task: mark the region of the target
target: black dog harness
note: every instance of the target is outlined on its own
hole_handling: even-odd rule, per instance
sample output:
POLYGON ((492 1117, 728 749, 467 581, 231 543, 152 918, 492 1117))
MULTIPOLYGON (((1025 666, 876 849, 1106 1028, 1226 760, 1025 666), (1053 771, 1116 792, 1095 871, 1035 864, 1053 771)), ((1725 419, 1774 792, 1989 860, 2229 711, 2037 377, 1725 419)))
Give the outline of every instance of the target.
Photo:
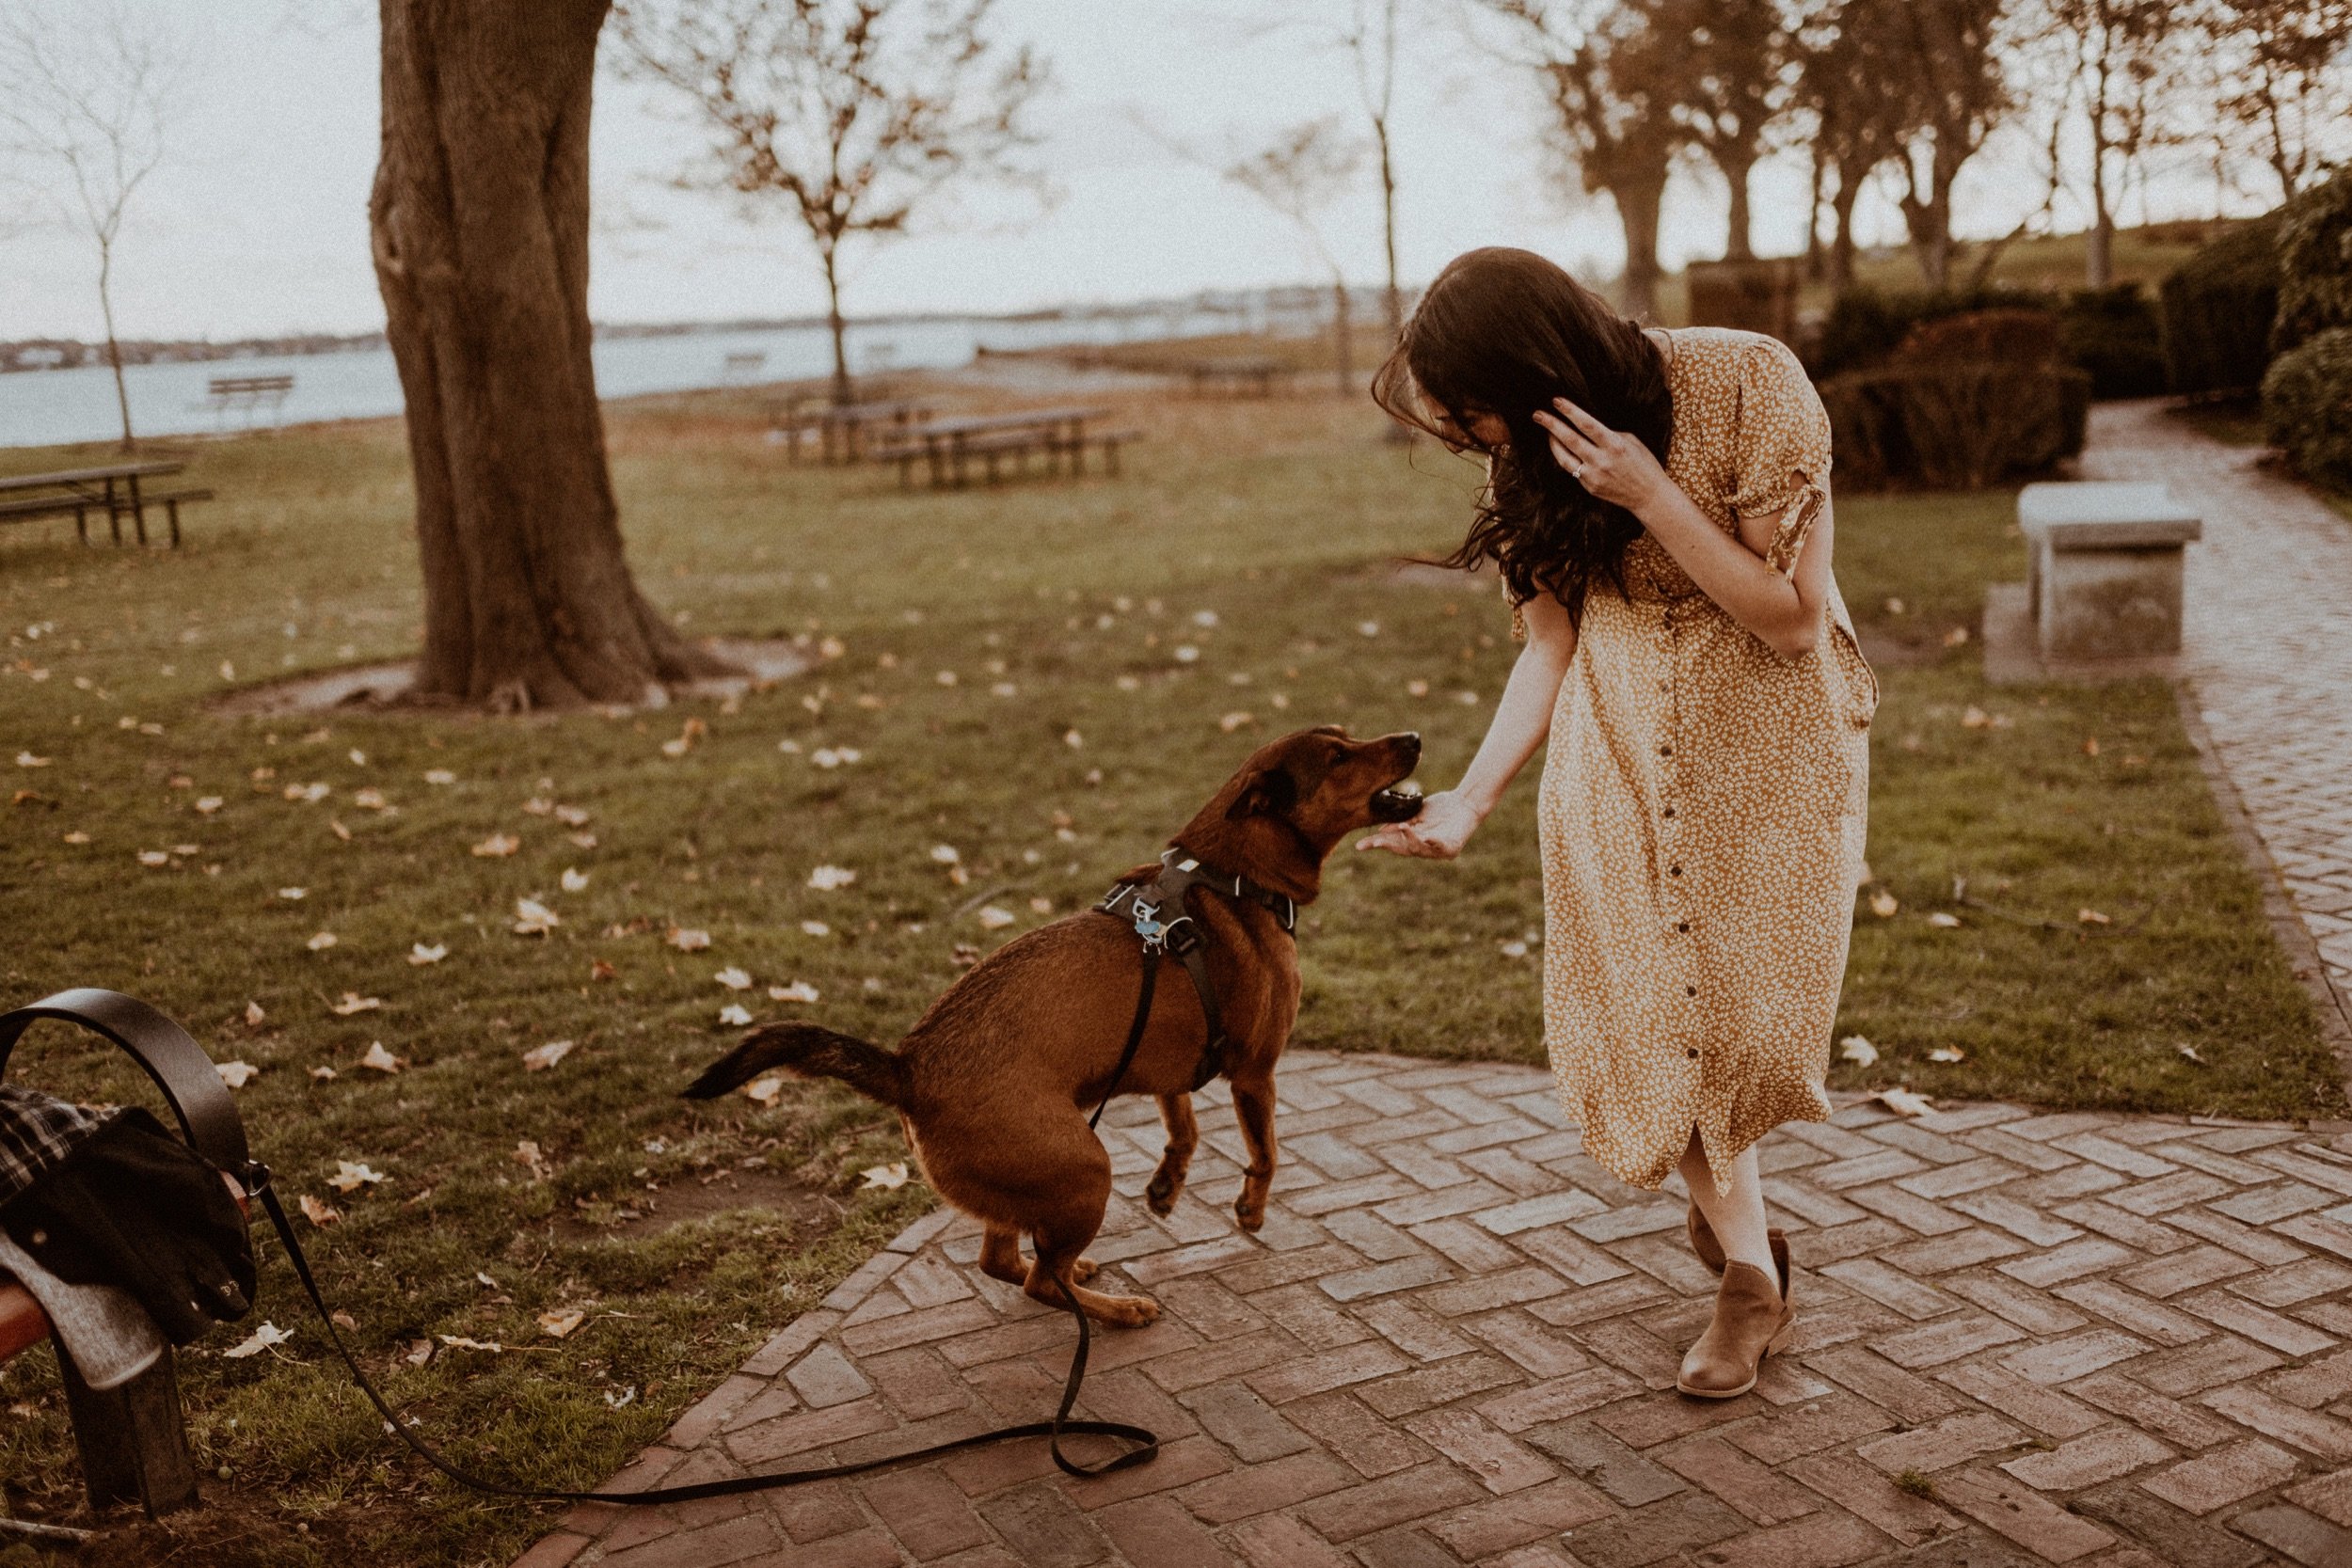
POLYGON ((1150 881, 1119 883, 1095 908, 1129 923, 1142 942, 1144 960, 1142 986, 1136 1014, 1117 1068, 1090 1125, 1096 1125, 1131 1065, 1148 1024, 1161 958, 1173 955, 1190 975, 1206 1022, 1205 1045, 1190 1087, 1196 1091, 1225 1071, 1225 1052, 1231 1042, 1223 1028, 1221 1009, 1207 968, 1207 942, 1203 927, 1189 914, 1184 897, 1196 886, 1260 904, 1273 913, 1281 929, 1295 940, 1296 902, 1264 889, 1239 876, 1216 872, 1179 847, 1163 853, 1161 873, 1150 881))

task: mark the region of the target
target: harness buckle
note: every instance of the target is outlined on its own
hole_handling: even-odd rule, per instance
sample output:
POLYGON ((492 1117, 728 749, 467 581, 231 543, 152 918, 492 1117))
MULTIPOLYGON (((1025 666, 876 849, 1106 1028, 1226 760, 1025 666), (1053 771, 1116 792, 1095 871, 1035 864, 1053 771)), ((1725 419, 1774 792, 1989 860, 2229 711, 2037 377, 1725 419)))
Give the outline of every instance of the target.
POLYGON ((1147 952, 1157 954, 1166 952, 1169 927, 1158 920, 1161 906, 1146 902, 1138 896, 1131 900, 1135 914, 1133 928, 1141 940, 1147 952))

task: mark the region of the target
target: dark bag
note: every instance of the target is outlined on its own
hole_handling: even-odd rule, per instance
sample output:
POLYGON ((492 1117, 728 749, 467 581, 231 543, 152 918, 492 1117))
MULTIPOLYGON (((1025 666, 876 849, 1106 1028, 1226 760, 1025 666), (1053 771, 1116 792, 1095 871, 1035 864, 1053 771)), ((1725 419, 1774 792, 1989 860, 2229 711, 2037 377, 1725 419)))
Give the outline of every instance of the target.
POLYGON ((218 1171, 142 1109, 131 1108, 107 1123, 0 1212, 0 1227, 42 1266, 68 1283, 113 1285, 138 1299, 165 1337, 175 1345, 189 1344, 216 1322, 234 1322, 249 1313, 258 1278, 246 1221, 218 1171))

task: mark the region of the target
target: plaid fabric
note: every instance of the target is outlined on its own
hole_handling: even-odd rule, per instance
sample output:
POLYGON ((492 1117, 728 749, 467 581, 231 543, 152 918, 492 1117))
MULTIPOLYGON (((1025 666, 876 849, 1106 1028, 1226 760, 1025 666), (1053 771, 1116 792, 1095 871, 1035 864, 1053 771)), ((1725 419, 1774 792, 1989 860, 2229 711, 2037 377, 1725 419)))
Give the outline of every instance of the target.
POLYGON ((119 1109, 93 1111, 40 1092, 0 1084, 0 1208, 7 1205, 60 1164, 104 1125, 121 1114, 119 1109))

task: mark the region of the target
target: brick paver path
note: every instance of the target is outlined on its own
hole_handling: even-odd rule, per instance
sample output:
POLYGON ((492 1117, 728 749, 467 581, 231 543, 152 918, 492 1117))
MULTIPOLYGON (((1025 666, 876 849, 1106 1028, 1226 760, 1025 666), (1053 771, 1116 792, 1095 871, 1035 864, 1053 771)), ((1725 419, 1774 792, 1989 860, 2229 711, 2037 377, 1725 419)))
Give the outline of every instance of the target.
POLYGON ((2205 537, 2187 550, 2184 669, 2226 768, 2319 952, 2338 1009, 2352 1017, 2352 522, 2261 462, 2261 451, 2211 441, 2152 401, 2099 405, 2092 412, 2085 478, 2162 481, 2203 513, 2205 537))
MULTIPOLYGON (((584 1507, 523 1560, 528 1568, 716 1568, 723 1564, 1339 1568, 1627 1568, 1652 1563, 1799 1568, 1886 1562, 1949 1567, 2352 1564, 2352 1132, 1973 1105, 1902 1120, 1867 1102, 1774 1133, 1763 1147, 1770 1198, 1798 1259, 1799 1338, 1746 1398, 1703 1403, 1672 1391, 1678 1356, 1708 1319, 1714 1279, 1689 1255, 1680 1198, 1621 1186, 1583 1155, 1540 1069, 1294 1053, 1280 1070, 1282 1166, 1265 1229, 1249 1238, 1231 1223, 1240 1149, 1228 1109, 1207 1106, 1194 1183, 1167 1222, 1139 1203, 1162 1136, 1148 1100, 1120 1101, 1105 1122, 1120 1186, 1093 1255, 1164 1307, 1149 1329, 1100 1333, 1084 1408, 1161 1433, 1157 1462, 1102 1481, 1069 1481, 1030 1441, 869 1478, 657 1512, 584 1507)), ((916 1224, 686 1416, 620 1482, 645 1485, 878 1455, 1050 1413, 1075 1335, 1068 1319, 977 1273, 975 1228, 943 1210, 916 1224)))

